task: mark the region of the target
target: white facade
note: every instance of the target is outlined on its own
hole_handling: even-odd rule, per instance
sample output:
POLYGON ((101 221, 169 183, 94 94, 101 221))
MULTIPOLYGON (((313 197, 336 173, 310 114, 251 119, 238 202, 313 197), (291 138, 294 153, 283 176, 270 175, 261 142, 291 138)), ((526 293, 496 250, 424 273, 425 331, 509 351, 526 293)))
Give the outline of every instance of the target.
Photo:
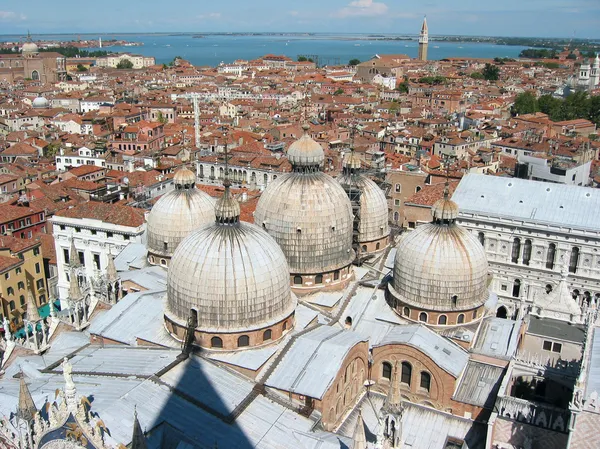
MULTIPOLYGON (((284 173, 271 170, 265 170, 229 165, 231 182, 238 184, 256 188, 262 191, 266 186, 284 173)), ((198 161, 196 164, 197 176, 200 183, 220 182, 223 178, 225 167, 225 163, 214 163, 198 161)))
POLYGON ((551 163, 546 159, 529 156, 518 156, 519 163, 528 163, 528 178, 534 180, 545 181, 570 185, 581 186, 588 186, 591 167, 591 161, 581 164, 573 165, 569 167, 553 167, 551 163))
POLYGON ((600 295, 600 223, 596 218, 600 201, 600 191, 588 188, 545 183, 519 179, 469 174, 464 177, 453 196, 460 209, 458 222, 477 236, 484 245, 493 277, 490 287, 511 315, 522 303, 526 306, 548 291, 556 289, 561 278, 561 271, 566 263, 569 274, 567 280, 569 290, 576 296, 579 304, 586 302, 598 302, 600 295))
POLYGON ((99 67, 117 68, 118 65, 121 61, 128 60, 133 64, 133 69, 139 69, 155 65, 155 58, 139 55, 135 55, 127 53, 121 54, 116 54, 103 57, 97 59, 95 64, 99 67))
POLYGON ((76 153, 68 154, 64 154, 62 148, 59 155, 55 156, 55 159, 57 170, 62 172, 70 168, 77 167, 84 165, 94 165, 98 167, 106 167, 106 162, 103 156, 97 152, 86 147, 80 147, 76 153))
POLYGON ((69 289, 68 266, 72 238, 78 252, 83 253, 83 268, 84 276, 89 280, 96 279, 105 273, 109 258, 109 253, 116 257, 129 243, 143 243, 145 228, 145 224, 136 228, 113 224, 90 218, 75 218, 55 216, 49 220, 52 224, 57 260, 58 282, 58 294, 61 301, 67 298, 69 289))
POLYGON ((114 103, 113 101, 103 100, 94 100, 86 99, 88 100, 83 99, 85 100, 81 100, 81 111, 82 113, 86 113, 95 110, 99 110, 101 105, 104 104, 109 104, 113 105, 114 103))

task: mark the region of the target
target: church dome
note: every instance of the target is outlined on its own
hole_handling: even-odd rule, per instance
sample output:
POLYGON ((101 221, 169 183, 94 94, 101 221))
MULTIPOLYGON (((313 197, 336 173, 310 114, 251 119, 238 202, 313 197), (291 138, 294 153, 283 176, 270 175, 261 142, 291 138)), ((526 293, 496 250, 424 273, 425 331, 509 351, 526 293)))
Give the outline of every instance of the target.
POLYGON ((442 198, 434 203, 432 207, 432 215, 435 221, 439 220, 444 221, 452 221, 458 219, 459 210, 458 205, 454 202, 446 198, 442 198))
POLYGON ((147 219, 147 244, 150 263, 159 263, 164 264, 171 257, 179 243, 193 231, 205 224, 215 222, 214 201, 208 194, 196 188, 194 173, 187 169, 180 169, 174 176, 175 189, 162 196, 151 209, 147 219))
POLYGON ((233 206, 234 201, 227 187, 224 197, 218 202, 216 221, 197 230, 182 241, 173 255, 168 276, 167 303, 167 317, 172 315, 175 321, 186 321, 193 309, 196 319, 196 330, 207 333, 245 333, 275 325, 293 315, 297 302, 290 289, 288 268, 284 254, 272 237, 258 226, 239 221, 239 216, 232 216, 237 208, 233 206))
POLYGON ((458 209, 455 203, 446 198, 434 208, 434 223, 420 226, 405 236, 398 245, 393 270, 393 280, 390 286, 390 291, 401 303, 421 309, 446 312, 475 309, 483 305, 488 297, 488 263, 484 249, 476 237, 454 222, 454 214, 458 209))
POLYGON ((32 103, 32 107, 37 109, 48 108, 49 108, 50 104, 48 100, 45 98, 40 96, 35 98, 32 103))
POLYGON ((24 43, 22 47, 22 53, 38 53, 39 51, 38 46, 33 42, 29 41, 25 43, 24 43))
POLYGON ((255 223, 265 229, 278 243, 285 254, 292 274, 317 274, 337 270, 347 266, 354 260, 354 253, 352 247, 353 217, 350 202, 343 188, 331 177, 321 172, 311 173, 291 173, 280 176, 267 187, 261 196, 255 212, 255 223))
POLYGON ((385 194, 381 188, 373 181, 367 177, 359 173, 361 163, 360 158, 353 153, 344 160, 344 173, 338 179, 351 201, 354 197, 359 206, 357 210, 358 220, 358 238, 360 242, 371 242, 389 237, 388 206, 385 194))
POLYGON ((304 133, 300 139, 291 144, 287 151, 287 156, 289 161, 293 166, 318 167, 324 162, 324 151, 320 144, 319 144, 308 135, 308 125, 303 125, 304 133))

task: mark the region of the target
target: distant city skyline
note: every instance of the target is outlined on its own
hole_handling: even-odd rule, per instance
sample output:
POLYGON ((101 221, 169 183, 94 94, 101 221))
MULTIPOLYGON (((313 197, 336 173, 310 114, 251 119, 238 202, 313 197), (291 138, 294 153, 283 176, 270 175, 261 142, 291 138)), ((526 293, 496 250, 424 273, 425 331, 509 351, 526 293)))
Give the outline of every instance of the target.
POLYGON ((312 32, 417 34, 422 18, 426 14, 432 35, 460 35, 600 38, 600 2, 596 0, 510 0, 482 6, 482 2, 475 0, 461 0, 450 5, 443 0, 427 0, 421 3, 393 0, 331 0, 327 1, 307 0, 301 3, 266 0, 256 0, 251 3, 239 0, 231 0, 215 3, 200 2, 196 4, 180 0, 163 1, 149 0, 143 3, 106 0, 96 7, 84 2, 72 0, 57 0, 53 2, 6 0, 0 4, 0 34, 24 34, 29 30, 33 34, 56 33, 193 32, 312 32))

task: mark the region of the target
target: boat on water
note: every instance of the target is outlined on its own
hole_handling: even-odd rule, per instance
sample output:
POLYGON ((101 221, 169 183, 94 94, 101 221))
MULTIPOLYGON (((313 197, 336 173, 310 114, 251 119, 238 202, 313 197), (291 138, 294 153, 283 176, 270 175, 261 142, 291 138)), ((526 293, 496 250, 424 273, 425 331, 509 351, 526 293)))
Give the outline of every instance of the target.
POLYGON ((435 46, 432 48, 434 48, 438 49, 439 47, 440 46, 435 46))

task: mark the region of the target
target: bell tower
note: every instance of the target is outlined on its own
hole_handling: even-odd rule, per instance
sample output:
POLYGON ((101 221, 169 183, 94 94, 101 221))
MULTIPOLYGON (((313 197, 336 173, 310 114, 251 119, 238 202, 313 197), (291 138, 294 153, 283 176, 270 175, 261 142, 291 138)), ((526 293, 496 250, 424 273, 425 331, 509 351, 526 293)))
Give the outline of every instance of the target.
POLYGON ((428 28, 426 19, 426 15, 423 21, 419 39, 419 44, 418 59, 422 61, 427 61, 428 49, 428 28))

